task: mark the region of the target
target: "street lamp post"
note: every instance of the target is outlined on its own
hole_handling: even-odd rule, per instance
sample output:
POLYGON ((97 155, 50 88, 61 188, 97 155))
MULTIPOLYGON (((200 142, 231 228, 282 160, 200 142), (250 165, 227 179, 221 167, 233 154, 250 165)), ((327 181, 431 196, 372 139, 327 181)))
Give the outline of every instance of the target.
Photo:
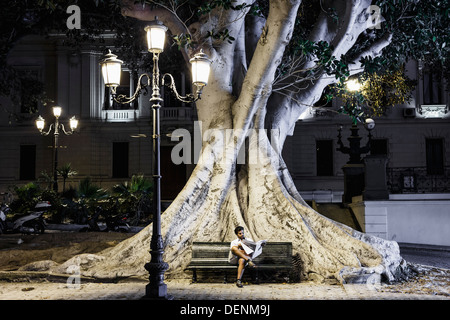
POLYGON ((43 117, 39 115, 36 121, 36 126, 42 135, 47 136, 54 128, 53 151, 53 162, 54 160, 53 169, 53 191, 58 192, 57 172, 58 160, 58 150, 59 146, 58 141, 60 130, 66 135, 71 135, 76 129, 78 125, 78 120, 73 116, 69 121, 70 131, 66 131, 64 125, 59 123, 59 118, 62 112, 62 107, 56 106, 52 108, 55 119, 54 123, 50 124, 48 131, 44 131, 45 125, 45 121, 43 117))
POLYGON ((113 98, 116 102, 124 104, 132 101, 137 98, 143 88, 152 86, 152 95, 150 99, 153 111, 153 153, 154 157, 153 166, 154 195, 153 204, 153 231, 150 245, 151 261, 144 266, 149 273, 149 282, 146 287, 146 291, 145 298, 160 299, 169 299, 172 297, 167 294, 167 286, 164 282, 164 274, 169 266, 163 259, 164 247, 161 232, 161 187, 160 182, 161 178, 160 165, 160 102, 163 101, 160 94, 160 79, 162 85, 168 86, 175 94, 177 99, 183 102, 194 102, 200 99, 203 87, 207 85, 211 62, 206 55, 201 51, 190 60, 192 68, 192 83, 196 86, 197 90, 195 94, 189 94, 185 96, 179 95, 174 84, 173 76, 167 73, 160 77, 158 64, 159 60, 159 54, 164 51, 165 34, 167 28, 156 18, 144 29, 147 33, 148 51, 153 54, 153 70, 151 75, 145 73, 139 76, 137 87, 135 92, 132 96, 128 97, 116 93, 117 86, 120 85, 120 75, 122 62, 110 51, 100 63, 102 70, 103 78, 106 86, 110 88, 113 98), (144 77, 147 77, 147 82, 143 82, 144 77), (169 83, 165 82, 168 77, 169 83))

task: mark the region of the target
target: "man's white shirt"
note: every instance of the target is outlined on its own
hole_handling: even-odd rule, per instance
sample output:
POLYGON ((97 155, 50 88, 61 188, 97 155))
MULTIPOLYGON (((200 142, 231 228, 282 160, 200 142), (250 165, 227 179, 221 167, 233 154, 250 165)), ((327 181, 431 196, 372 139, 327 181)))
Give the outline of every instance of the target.
MULTIPOLYGON (((231 242, 230 249, 235 246, 237 246, 238 247, 240 243, 243 247, 245 245, 243 244, 241 239, 239 238, 238 238, 236 239, 231 242)), ((245 238, 245 240, 252 241, 252 242, 254 241, 250 238, 245 238)))
MULTIPOLYGON (((238 248, 240 244, 243 247, 247 254, 250 254, 245 250, 245 246, 246 247, 252 251, 254 250, 252 250, 243 244, 241 239, 240 238, 236 238, 238 239, 233 240, 230 245, 229 262, 229 263, 236 264, 238 261, 238 257, 231 252, 231 248, 236 246, 238 248)), ((254 241, 250 238, 245 238, 245 240, 252 241, 252 242, 254 241)))

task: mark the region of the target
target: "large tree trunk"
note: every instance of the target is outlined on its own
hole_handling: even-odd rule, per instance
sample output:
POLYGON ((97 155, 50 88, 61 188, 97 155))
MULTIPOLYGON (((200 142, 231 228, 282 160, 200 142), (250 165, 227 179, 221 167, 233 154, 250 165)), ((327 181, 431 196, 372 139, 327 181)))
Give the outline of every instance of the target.
MULTIPOLYGON (((247 161, 238 171, 233 163, 238 153, 226 154, 221 143, 209 143, 203 151, 211 156, 215 151, 219 156, 215 162, 208 157, 198 164, 186 186, 170 207, 162 214, 162 231, 165 247, 164 259, 171 266, 165 275, 174 277, 187 276, 183 271, 191 259, 191 246, 193 241, 220 241, 231 242, 235 237, 233 230, 238 225, 244 226, 248 235, 254 239, 266 239, 270 241, 285 241, 292 242, 296 271, 299 278, 314 280, 328 278, 346 281, 351 278, 363 278, 373 274, 382 275, 387 281, 393 281, 405 265, 399 254, 398 245, 394 242, 363 234, 319 214, 307 205, 292 186, 292 181, 279 156, 271 147, 265 130, 251 130, 248 140, 247 161)), ((143 266, 150 258, 149 252, 151 233, 151 225, 137 235, 100 254, 100 260, 91 261, 87 260, 83 266, 83 274, 100 277, 133 276, 147 274, 143 266)), ((66 262, 60 269, 62 272, 76 260, 66 262)))
MULTIPOLYGON (((246 234, 256 240, 293 242, 295 271, 300 279, 321 279, 332 278, 342 281, 374 274, 383 276, 388 281, 395 280, 399 272, 405 271, 405 263, 400 255, 397 243, 364 234, 324 217, 307 205, 298 192, 281 156, 281 152, 285 137, 290 134, 297 118, 306 108, 320 98, 320 93, 331 80, 319 78, 304 90, 287 94, 273 93, 276 70, 291 35, 300 1, 279 0, 270 2, 270 9, 264 29, 244 27, 243 19, 235 20, 238 13, 230 11, 219 16, 233 22, 227 27, 239 35, 232 44, 215 45, 206 43, 204 48, 214 60, 210 81, 197 105, 199 118, 203 125, 204 144, 199 162, 186 185, 171 205, 162 215, 162 231, 165 248, 164 259, 169 265, 167 276, 185 276, 184 270, 190 261, 192 241, 232 241, 235 237, 233 229, 240 224, 246 229, 246 234), (241 146, 245 146, 245 163, 237 161, 241 146), (270 140, 265 129, 269 129, 270 140), (249 45, 255 51, 248 51, 249 45)), ((60 272, 73 263, 81 264, 83 274, 102 277, 145 275, 144 264, 150 260, 149 250, 152 227, 148 226, 138 234, 97 256, 78 256, 58 268, 60 272)), ((339 39, 346 38, 350 47, 354 43, 348 39, 351 34, 355 37, 362 32, 361 25, 365 22, 356 19, 369 1, 348 3, 341 11, 347 22, 333 32, 326 32, 329 21, 321 16, 311 35, 312 39, 326 36, 335 41, 336 50, 342 53, 344 44, 339 39), (341 38, 337 39, 332 37, 339 34, 341 38)), ((143 20, 154 18, 154 12, 135 7, 125 13, 143 20)), ((192 33, 202 33, 220 22, 212 18, 191 28, 192 33)), ((249 18, 253 25, 261 26, 261 19, 249 18)), ((161 20, 167 19, 163 11, 158 13, 161 20)), ((176 31, 183 27, 175 24, 176 31)), ((376 48, 383 48, 385 41, 376 48)), ((345 2, 337 2, 341 8, 345 2)))

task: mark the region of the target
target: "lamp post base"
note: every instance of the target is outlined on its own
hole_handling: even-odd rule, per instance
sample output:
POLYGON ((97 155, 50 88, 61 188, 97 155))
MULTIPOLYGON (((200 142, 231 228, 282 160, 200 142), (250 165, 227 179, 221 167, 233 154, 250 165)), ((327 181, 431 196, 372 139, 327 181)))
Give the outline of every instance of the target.
MULTIPOLYGON (((145 300, 146 299, 172 300, 171 296, 167 294, 167 286, 164 282, 164 271, 168 269, 168 264, 162 260, 162 250, 155 249, 157 250, 152 251, 152 260, 156 260, 156 262, 149 262, 144 266, 147 271, 149 271, 149 282, 146 286, 145 300)), ((158 242, 154 241, 152 245, 156 246, 158 242)), ((160 237, 157 238, 160 239, 160 237)))
POLYGON ((140 300, 144 300, 159 301, 169 301, 174 300, 174 297, 170 295, 166 295, 166 296, 158 298, 154 297, 143 296, 140 300))
POLYGON ((165 284, 158 285, 154 286, 151 284, 147 284, 146 289, 145 296, 140 299, 143 300, 172 300, 174 299, 172 295, 167 294, 167 285, 165 284))

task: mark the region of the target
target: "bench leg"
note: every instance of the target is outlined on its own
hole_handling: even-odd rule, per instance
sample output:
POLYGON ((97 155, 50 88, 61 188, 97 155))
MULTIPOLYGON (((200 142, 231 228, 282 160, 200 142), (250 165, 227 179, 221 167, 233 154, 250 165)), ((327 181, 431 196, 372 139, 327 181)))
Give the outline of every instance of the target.
POLYGON ((228 281, 227 280, 227 274, 225 270, 224 275, 224 283, 225 285, 228 281))
POLYGON ((252 271, 252 276, 253 280, 252 278, 254 284, 260 284, 258 271, 256 267, 255 269, 257 270, 252 270, 253 272, 252 271))
POLYGON ((192 283, 196 283, 197 281, 197 274, 196 269, 193 269, 192 283))

